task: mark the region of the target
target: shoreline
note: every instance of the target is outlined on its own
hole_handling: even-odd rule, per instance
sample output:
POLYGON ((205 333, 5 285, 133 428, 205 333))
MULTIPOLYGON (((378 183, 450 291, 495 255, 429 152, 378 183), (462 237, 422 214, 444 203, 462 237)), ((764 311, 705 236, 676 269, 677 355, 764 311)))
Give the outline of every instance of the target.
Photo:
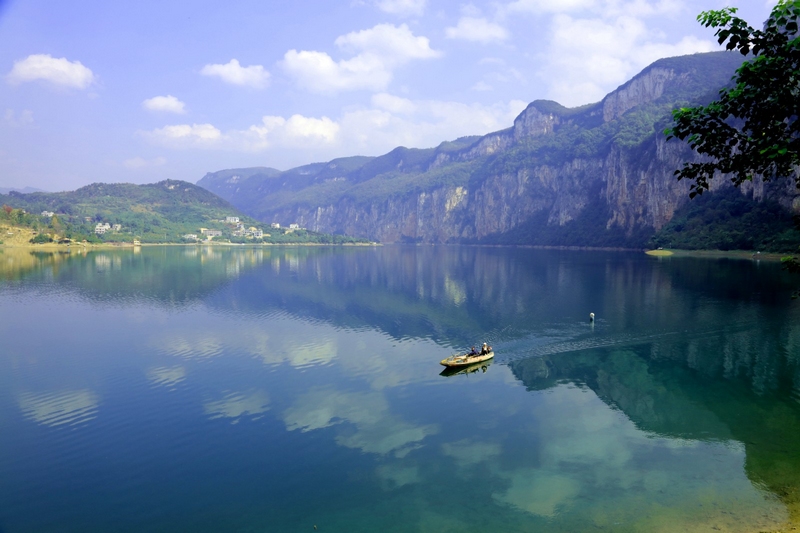
MULTIPOLYGON (((115 243, 74 243, 70 244, 50 243, 33 244, 26 242, 0 243, 0 250, 4 249, 61 250, 66 251, 86 249, 132 249, 148 247, 178 246, 189 247, 205 246, 220 247, 249 247, 253 248, 283 246, 336 247, 378 247, 386 245, 378 242, 350 243, 313 243, 309 242, 267 243, 237 243, 211 242, 179 243, 143 243, 135 245, 129 242, 115 243)), ((796 255, 790 252, 781 253, 744 250, 732 250, 726 251, 716 250, 646 249, 636 248, 602 247, 524 245, 477 245, 481 246, 551 250, 631 252, 642 252, 647 255, 661 259, 665 257, 755 260, 780 261, 787 256, 796 255)), ((455 243, 455 246, 476 246, 470 244, 460 245, 455 243)), ((389 245, 405 245, 402 243, 389 243, 389 245)), ((444 246, 454 246, 454 244, 440 244, 444 246)), ((435 243, 428 246, 437 246, 435 243)))
POLYGON ((264 247, 284 246, 343 247, 370 247, 383 246, 379 243, 342 243, 338 244, 328 243, 306 243, 302 242, 294 243, 242 243, 203 242, 199 243, 144 243, 137 245, 130 243, 75 243, 70 245, 57 243, 48 243, 36 244, 28 243, 0 244, 0 250, 6 248, 10 249, 59 250, 68 251, 86 249, 133 249, 149 247, 178 246, 185 247, 211 246, 234 247, 249 247, 253 248, 264 247))
POLYGON ((783 257, 794 255, 793 253, 762 252, 743 250, 732 250, 728 251, 714 250, 691 250, 669 249, 660 249, 656 250, 644 250, 645 254, 652 257, 657 257, 660 259, 666 257, 680 257, 722 259, 781 261, 783 257))

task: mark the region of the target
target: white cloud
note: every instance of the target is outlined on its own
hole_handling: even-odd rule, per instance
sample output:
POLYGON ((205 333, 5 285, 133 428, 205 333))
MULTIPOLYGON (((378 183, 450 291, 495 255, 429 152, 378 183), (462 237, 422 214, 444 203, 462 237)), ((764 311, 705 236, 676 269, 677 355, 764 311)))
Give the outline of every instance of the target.
POLYGON ((18 113, 11 109, 6 109, 4 115, 4 123, 8 126, 19 128, 28 128, 34 125, 33 111, 29 110, 24 110, 18 113))
POLYGON ((313 92, 334 92, 345 90, 365 89, 378 90, 384 89, 391 82, 392 74, 389 68, 377 57, 366 55, 362 55, 350 60, 336 62, 327 54, 323 52, 290 50, 284 55, 283 66, 289 75, 295 78, 299 85, 313 92))
POLYGON ((385 89, 391 80, 394 69, 416 59, 428 59, 440 56, 440 52, 432 49, 429 41, 426 37, 414 36, 407 25, 380 24, 370 29, 354 32, 338 37, 334 43, 343 51, 355 54, 352 58, 336 61, 325 52, 288 50, 281 64, 287 73, 296 80, 299 85, 313 92, 327 93, 348 90, 367 89, 379 91, 385 89))
POLYGON ((340 127, 338 146, 346 148, 347 153, 382 154, 398 146, 415 147, 433 147, 445 140, 449 140, 468 135, 479 135, 509 127, 515 117, 526 107, 526 102, 518 101, 488 105, 431 100, 412 101, 388 95, 377 95, 373 100, 373 107, 349 110, 338 119, 340 127))
POLYGON ((372 28, 350 33, 339 37, 335 40, 335 44, 345 50, 370 53, 398 62, 404 62, 411 59, 424 59, 438 57, 440 53, 431 49, 428 37, 414 36, 406 24, 396 26, 389 24, 379 24, 372 28))
MULTIPOLYGON (((308 117, 297 114, 287 118, 276 116, 264 116, 261 122, 244 130, 231 130, 224 133, 211 124, 171 125, 141 133, 156 144, 174 148, 196 148, 251 152, 258 152, 273 148, 290 148, 307 150, 335 144, 338 140, 339 124, 324 116, 320 118, 308 117)), ((129 160, 135 165, 139 160, 129 160)))
POLYGON ((142 101, 142 107, 147 110, 168 112, 181 114, 185 113, 185 103, 170 94, 166 96, 158 96, 142 101))
POLYGON ((96 79, 91 70, 78 61, 71 62, 65 58, 54 58, 48 54, 34 54, 16 62, 7 77, 8 83, 15 84, 38 80, 43 80, 58 85, 82 89, 86 88, 96 79))
POLYGON ((175 147, 214 147, 219 145, 219 142, 222 138, 222 132, 211 124, 193 124, 169 125, 148 132, 144 134, 159 144, 175 147))
POLYGON ((694 9, 700 9, 686 0, 515 0, 498 7, 496 17, 508 24, 525 13, 534 19, 525 22, 548 29, 537 35, 542 47, 530 51, 531 57, 539 67, 537 74, 547 87, 546 96, 568 106, 572 106, 597 101, 654 61, 662 57, 710 51, 720 49, 713 41, 688 36, 680 21, 685 17, 687 21, 694 17, 694 9), (678 36, 669 38, 665 30, 670 24, 681 32, 678 36))
POLYGON ((580 11, 585 11, 597 4, 596 0, 517 0, 507 5, 505 9, 510 12, 552 13, 580 11))
POLYGON ((211 64, 205 65, 201 71, 202 75, 219 77, 225 82, 230 84, 255 88, 264 88, 268 83, 270 75, 261 65, 253 65, 246 67, 242 67, 237 59, 232 59, 226 64, 211 64))
POLYGON ((381 10, 387 13, 402 16, 421 16, 424 12, 428 0, 378 0, 375 5, 381 10))
POLYGON ((124 166, 130 169, 135 169, 147 167, 151 167, 162 166, 167 163, 165 157, 159 157, 149 160, 145 159, 141 157, 136 157, 123 161, 124 166))
POLYGON ((261 152, 273 150, 301 150, 307 159, 321 160, 354 153, 379 155, 401 145, 409 147, 432 147, 443 141, 469 135, 479 135, 509 127, 527 103, 519 100, 489 105, 430 100, 414 101, 386 93, 373 94, 371 106, 346 110, 338 119, 309 117, 297 114, 287 117, 265 115, 260 123, 245 129, 222 132, 211 124, 166 126, 142 134, 154 143, 175 148, 195 148, 250 152, 261 152))
POLYGON ((446 36, 451 39, 458 39, 477 42, 485 44, 492 42, 501 42, 509 39, 509 33, 504 27, 496 23, 490 22, 484 18, 464 16, 460 19, 455 27, 449 27, 445 29, 446 36))
POLYGON ((541 76, 549 80, 549 97, 567 106, 583 104, 600 100, 611 90, 629 79, 647 65, 662 57, 710 51, 717 49, 715 42, 701 40, 694 37, 686 37, 674 44, 654 41, 652 32, 641 18, 622 16, 609 19, 583 19, 561 14, 553 17, 550 43, 546 50, 541 76), (575 39, 575 35, 580 35, 581 39, 575 39))
POLYGON ((372 96, 371 100, 372 106, 381 109, 398 114, 407 114, 412 113, 416 110, 416 106, 411 100, 386 93, 379 93, 372 96))
POLYGON ((624 15, 630 16, 645 17, 661 15, 675 15, 686 7, 686 2, 682 0, 547 0, 516 0, 501 8, 500 12, 504 14, 515 13, 547 14, 568 13, 585 16, 616 17, 624 15))
POLYGON ((330 144, 336 141, 340 126, 329 118, 324 116, 319 119, 295 114, 288 119, 278 116, 263 116, 261 125, 251 126, 247 132, 233 133, 233 139, 238 138, 244 141, 243 145, 250 149, 266 148, 271 146, 294 147, 298 148, 303 147, 308 148, 309 146, 330 144))

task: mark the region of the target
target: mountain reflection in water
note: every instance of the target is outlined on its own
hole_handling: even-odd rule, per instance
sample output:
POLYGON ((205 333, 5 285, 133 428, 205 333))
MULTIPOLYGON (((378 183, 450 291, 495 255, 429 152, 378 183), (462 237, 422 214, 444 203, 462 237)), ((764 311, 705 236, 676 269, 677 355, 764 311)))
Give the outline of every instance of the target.
POLYGON ((6 531, 303 530, 317 524, 326 531, 578 531, 598 528, 613 531, 761 531, 800 521, 800 306, 791 300, 792 280, 777 264, 751 261, 648 257, 643 254, 442 246, 355 248, 189 246, 47 253, 0 248, 0 529, 6 531), (440 359, 485 340, 495 348, 495 360, 442 379, 440 359))

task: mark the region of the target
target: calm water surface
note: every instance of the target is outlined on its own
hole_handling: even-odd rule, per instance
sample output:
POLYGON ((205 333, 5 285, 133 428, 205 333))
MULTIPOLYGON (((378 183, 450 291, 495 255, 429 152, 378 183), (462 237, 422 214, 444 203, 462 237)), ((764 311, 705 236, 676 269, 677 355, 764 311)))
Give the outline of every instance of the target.
POLYGON ((0 249, 0 532, 305 532, 358 532, 755 531, 779 528, 800 516, 800 303, 791 300, 792 280, 775 264, 742 260, 653 258, 637 253, 576 252, 464 247, 386 247, 376 249, 171 247, 67 254, 0 249), (441 377, 438 360, 485 339, 495 346, 495 362, 469 373, 441 377))

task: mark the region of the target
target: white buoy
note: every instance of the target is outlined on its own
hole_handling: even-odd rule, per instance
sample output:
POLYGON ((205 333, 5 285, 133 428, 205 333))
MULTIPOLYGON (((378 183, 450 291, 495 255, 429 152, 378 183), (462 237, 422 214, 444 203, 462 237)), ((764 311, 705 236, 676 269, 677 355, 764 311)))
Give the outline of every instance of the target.
POLYGON ((589 316, 589 320, 590 322, 594 322, 595 320, 595 314, 592 312, 590 312, 589 316))

